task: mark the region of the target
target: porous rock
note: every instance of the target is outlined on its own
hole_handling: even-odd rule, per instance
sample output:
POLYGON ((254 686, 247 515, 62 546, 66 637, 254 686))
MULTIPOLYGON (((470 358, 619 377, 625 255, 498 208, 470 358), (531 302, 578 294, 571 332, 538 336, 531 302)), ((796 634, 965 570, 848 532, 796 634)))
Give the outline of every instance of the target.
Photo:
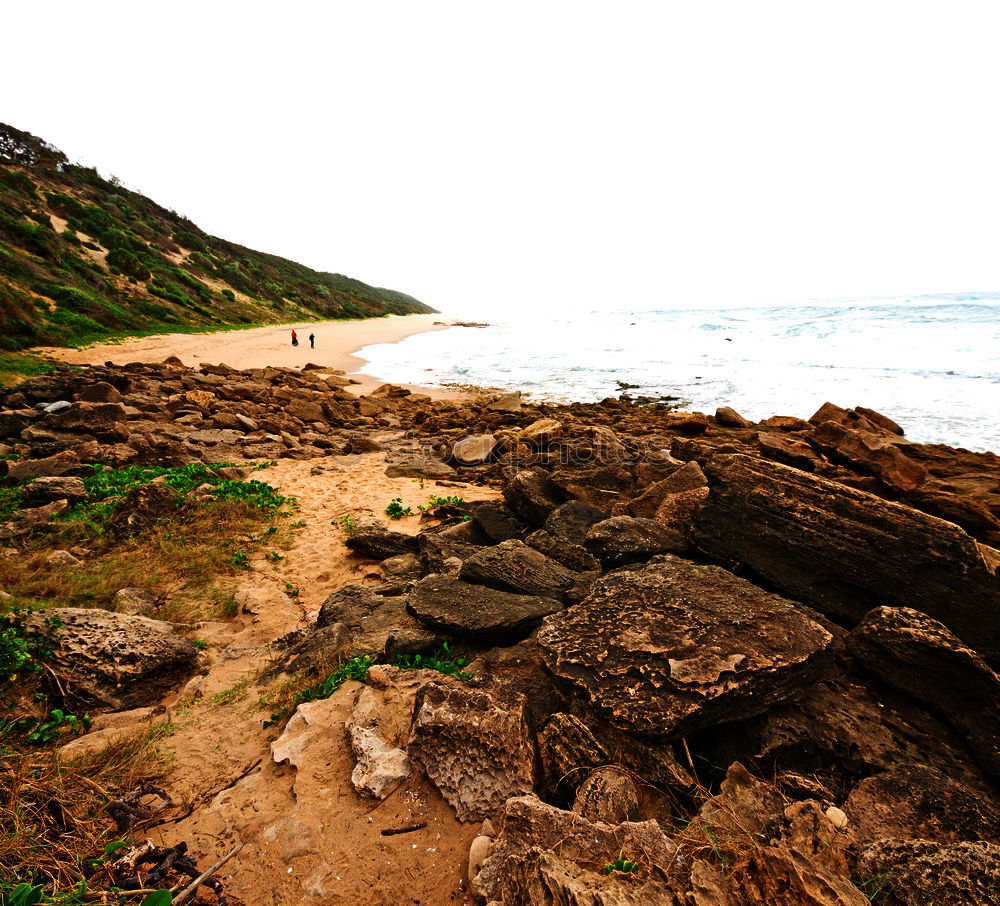
POLYGON ((997 906, 1000 902, 1000 844, 968 842, 946 844, 922 840, 906 841, 884 840, 867 847, 859 856, 857 875, 887 893, 885 900, 886 906, 997 906))
POLYGON ((555 508, 546 519, 543 527, 546 532, 564 539, 578 545, 582 545, 589 529, 595 524, 608 518, 608 514, 604 511, 578 500, 571 500, 555 508))
POLYGON ((593 770, 578 788, 574 799, 573 810, 590 821, 616 825, 628 821, 638 820, 639 804, 638 790, 629 773, 617 766, 609 765, 593 770))
POLYGON ((969 646, 988 659, 1000 658, 1000 584, 996 563, 990 562, 977 542, 957 526, 896 503, 790 467, 738 454, 717 454, 705 468, 713 491, 696 512, 695 541, 706 553, 725 561, 742 561, 779 590, 836 617, 857 622, 875 605, 908 606, 941 621, 969 646))
POLYGON ((193 643, 170 624, 136 615, 117 614, 95 609, 61 608, 31 614, 26 619, 26 627, 38 633, 57 637, 58 645, 49 661, 73 696, 86 702, 118 709, 134 708, 158 702, 166 692, 187 676, 199 654, 193 643), (46 618, 57 618, 60 624, 54 631, 47 625, 46 618))
POLYGON ((566 499, 566 495, 554 484, 549 474, 539 469, 521 469, 504 485, 503 496, 512 510, 519 516, 531 524, 540 527, 552 511, 566 499))
POLYGON ((502 808, 507 799, 525 794, 532 789, 534 755, 529 732, 523 718, 523 698, 501 705, 485 691, 468 688, 460 684, 442 681, 428 684, 418 693, 407 751, 413 761, 419 764, 452 807, 460 821, 480 821, 502 808))
POLYGON ((568 683, 616 727, 657 737, 672 737, 715 724, 751 716, 790 696, 820 673, 833 635, 786 599, 766 592, 720 568, 700 565, 665 555, 661 561, 633 570, 618 571, 600 579, 583 603, 545 619, 537 640, 550 671, 568 683))
POLYGON ((417 552, 418 542, 415 537, 391 530, 377 519, 366 518, 358 520, 355 527, 348 536, 345 543, 348 548, 358 554, 372 559, 381 560, 411 552, 417 552))
POLYGON ((166 484, 146 484, 132 489, 116 504, 108 521, 108 531, 119 538, 137 534, 150 528, 162 519, 175 512, 182 501, 178 492, 166 484))

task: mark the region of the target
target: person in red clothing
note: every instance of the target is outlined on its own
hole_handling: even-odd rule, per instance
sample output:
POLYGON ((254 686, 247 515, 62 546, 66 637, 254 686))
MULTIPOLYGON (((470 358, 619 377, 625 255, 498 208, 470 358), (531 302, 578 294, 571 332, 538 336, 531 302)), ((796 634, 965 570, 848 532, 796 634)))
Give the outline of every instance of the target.
POLYGON ((298 342, 296 330, 292 329, 291 334, 291 342, 293 346, 298 346, 298 342))

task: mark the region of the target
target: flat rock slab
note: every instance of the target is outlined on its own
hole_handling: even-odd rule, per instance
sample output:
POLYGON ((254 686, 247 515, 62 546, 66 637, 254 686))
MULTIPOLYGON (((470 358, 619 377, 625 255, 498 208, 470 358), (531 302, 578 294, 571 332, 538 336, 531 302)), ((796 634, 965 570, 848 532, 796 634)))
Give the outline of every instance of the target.
POLYGON ((532 595, 515 594, 438 575, 431 575, 420 581, 407 598, 407 611, 424 625, 459 635, 488 640, 507 640, 525 636, 547 616, 561 610, 563 605, 555 598, 532 595))
POLYGON ((706 727, 759 714, 815 678, 823 668, 833 636, 790 601, 764 591, 718 567, 698 565, 666 555, 660 562, 603 577, 579 606, 545 619, 537 640, 548 668, 582 694, 601 715, 621 729, 658 738, 673 738, 706 727))
POLYGON ((705 468, 712 491, 695 515, 694 541, 702 550, 723 561, 740 560, 781 591, 833 616, 857 622, 875 605, 911 607, 940 621, 986 659, 1000 659, 1000 577, 988 551, 955 524, 790 467, 737 454, 714 455, 705 468))
POLYGON ((519 540, 509 540, 496 545, 484 548, 464 561, 459 576, 468 582, 520 594, 557 597, 577 581, 578 575, 555 560, 543 554, 519 540))

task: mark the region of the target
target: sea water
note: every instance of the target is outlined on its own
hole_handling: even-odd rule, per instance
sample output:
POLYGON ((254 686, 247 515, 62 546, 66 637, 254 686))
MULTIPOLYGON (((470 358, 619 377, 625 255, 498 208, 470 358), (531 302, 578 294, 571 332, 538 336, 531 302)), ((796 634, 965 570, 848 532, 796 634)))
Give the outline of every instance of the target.
POLYGON ((826 400, 844 407, 865 406, 882 412, 901 424, 910 440, 1000 453, 1000 293, 931 296, 868 300, 839 300, 759 307, 597 311, 496 321, 486 328, 459 328, 415 335, 398 344, 371 346, 359 353, 370 361, 364 370, 388 381, 440 386, 471 385, 522 390, 535 400, 594 401, 621 394, 621 384, 635 385, 631 395, 676 397, 684 408, 713 414, 718 406, 730 406, 754 422, 775 415, 811 416, 826 400))

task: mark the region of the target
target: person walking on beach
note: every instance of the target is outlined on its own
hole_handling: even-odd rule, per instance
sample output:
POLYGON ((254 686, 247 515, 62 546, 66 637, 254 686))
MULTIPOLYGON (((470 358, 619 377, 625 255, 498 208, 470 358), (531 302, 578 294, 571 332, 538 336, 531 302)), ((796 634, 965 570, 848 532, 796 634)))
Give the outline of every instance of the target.
POLYGON ((294 346, 298 346, 298 342, 296 330, 292 329, 291 334, 291 344, 294 346))
POLYGON ((309 337, 310 347, 313 348, 315 347, 315 337, 313 333, 310 333, 309 337))

